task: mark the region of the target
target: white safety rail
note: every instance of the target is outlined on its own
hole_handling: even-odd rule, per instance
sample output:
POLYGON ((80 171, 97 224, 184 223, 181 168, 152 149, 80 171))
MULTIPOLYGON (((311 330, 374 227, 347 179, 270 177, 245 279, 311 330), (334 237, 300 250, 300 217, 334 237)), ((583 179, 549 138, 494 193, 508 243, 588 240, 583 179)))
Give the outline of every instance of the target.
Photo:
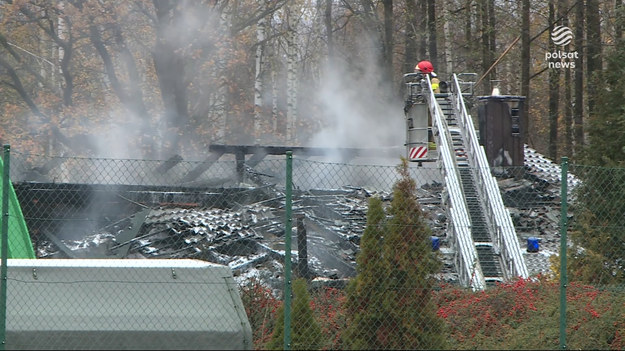
POLYGON ((470 286, 475 290, 483 290, 486 285, 474 243, 471 234, 469 216, 465 199, 459 179, 459 175, 452 145, 452 138, 447 127, 447 123, 443 122, 443 113, 437 101, 428 78, 424 80, 427 82, 427 98, 433 122, 432 131, 437 141, 437 148, 439 152, 439 160, 442 164, 448 198, 448 207, 450 218, 453 248, 456 252, 454 258, 460 281, 465 286, 470 286))
POLYGON ((518 276, 526 279, 529 274, 509 212, 505 207, 496 180, 491 173, 484 149, 479 144, 471 116, 467 113, 457 76, 454 73, 451 99, 457 123, 465 140, 465 146, 469 160, 469 164, 476 173, 476 188, 481 199, 485 201, 485 216, 493 244, 494 251, 500 255, 505 278, 510 279, 518 276))

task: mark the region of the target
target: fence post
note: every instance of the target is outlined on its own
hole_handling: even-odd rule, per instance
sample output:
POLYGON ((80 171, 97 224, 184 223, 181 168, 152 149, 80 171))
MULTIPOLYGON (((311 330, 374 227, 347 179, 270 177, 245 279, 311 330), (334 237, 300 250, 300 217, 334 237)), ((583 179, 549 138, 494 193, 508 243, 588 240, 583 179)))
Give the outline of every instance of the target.
POLYGON ((559 339, 560 345, 560 349, 566 349, 566 309, 567 267, 567 228, 568 224, 567 209, 567 189, 568 157, 562 157, 561 162, 561 209, 560 232, 561 236, 560 245, 560 334, 559 339))
POLYGON ((10 146, 6 144, 3 147, 4 155, 3 159, 2 192, 2 218, 0 248, 0 324, 0 350, 4 350, 6 343, 6 312, 7 302, 7 267, 8 245, 8 232, 9 210, 9 193, 10 189, 9 185, 10 155, 10 146))
POLYGON ((286 214, 285 227, 285 262, 284 267, 285 271, 284 276, 285 283, 284 294, 284 344, 283 350, 290 350, 291 342, 291 246, 292 224, 292 151, 286 151, 286 160, 285 209, 286 214))

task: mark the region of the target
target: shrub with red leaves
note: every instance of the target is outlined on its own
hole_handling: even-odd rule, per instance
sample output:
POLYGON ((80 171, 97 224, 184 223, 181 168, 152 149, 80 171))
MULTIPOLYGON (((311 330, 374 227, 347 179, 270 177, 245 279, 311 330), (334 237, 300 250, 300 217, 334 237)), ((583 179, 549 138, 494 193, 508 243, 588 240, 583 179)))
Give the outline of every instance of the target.
POLYGON ((270 289, 257 280, 253 279, 249 282, 240 288, 240 293, 245 310, 252 329, 254 347, 257 349, 266 344, 270 339, 276 318, 276 313, 281 305, 281 301, 273 295, 270 289))
POLYGON ((327 342, 324 349, 334 350, 342 348, 341 333, 346 327, 345 302, 345 294, 343 290, 332 288, 322 288, 312 296, 311 307, 322 329, 322 332, 327 342))
MULTIPOLYGON (((448 325, 453 343, 452 348, 460 349, 550 349, 559 347, 560 314, 560 288, 558 282, 550 281, 540 276, 533 279, 521 279, 484 291, 475 292, 445 285, 434 295, 439 307, 438 315, 444 319, 448 325)), ((567 288, 566 344, 568 349, 623 349, 625 329, 625 309, 621 294, 578 283, 571 283, 567 288)))

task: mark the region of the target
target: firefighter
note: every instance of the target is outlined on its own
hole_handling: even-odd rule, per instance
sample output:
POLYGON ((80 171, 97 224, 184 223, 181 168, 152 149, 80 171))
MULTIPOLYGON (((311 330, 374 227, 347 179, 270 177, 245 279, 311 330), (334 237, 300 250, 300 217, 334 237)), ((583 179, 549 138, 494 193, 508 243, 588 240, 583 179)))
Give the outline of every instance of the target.
POLYGON ((430 61, 424 60, 418 63, 415 67, 415 73, 417 73, 428 74, 433 73, 434 69, 432 64, 430 61))
MULTIPOLYGON (((436 73, 434 72, 434 68, 431 62, 426 60, 422 60, 415 67, 415 73, 419 73, 423 76, 419 79, 425 79, 425 75, 429 75, 431 79, 432 90, 436 93, 440 92, 439 91, 439 80, 436 73)), ((428 142, 434 143, 434 139, 431 128, 428 128, 428 142)), ((428 126, 432 126, 432 118, 430 114, 428 114, 428 126)), ((425 87, 424 82, 422 80, 421 84, 424 89, 425 87)))
POLYGON ((426 75, 430 75, 432 85, 432 89, 437 93, 439 88, 439 79, 438 79, 431 62, 426 60, 422 60, 415 67, 415 73, 420 73, 424 76, 419 79, 424 79, 426 75))
POLYGON ((437 76, 433 71, 431 74, 431 86, 434 93, 440 93, 439 85, 440 81, 437 77, 437 76))

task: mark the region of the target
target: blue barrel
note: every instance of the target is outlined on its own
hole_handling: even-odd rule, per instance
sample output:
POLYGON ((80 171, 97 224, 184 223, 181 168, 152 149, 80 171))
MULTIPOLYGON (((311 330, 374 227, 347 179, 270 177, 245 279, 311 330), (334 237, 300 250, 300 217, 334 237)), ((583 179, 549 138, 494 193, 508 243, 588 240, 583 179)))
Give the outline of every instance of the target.
POLYGON ((439 238, 435 236, 431 236, 432 250, 435 251, 439 250, 440 246, 440 240, 439 238))
POLYGON ((539 245, 540 239, 535 237, 529 237, 527 240, 527 252, 538 252, 539 250, 539 245))

